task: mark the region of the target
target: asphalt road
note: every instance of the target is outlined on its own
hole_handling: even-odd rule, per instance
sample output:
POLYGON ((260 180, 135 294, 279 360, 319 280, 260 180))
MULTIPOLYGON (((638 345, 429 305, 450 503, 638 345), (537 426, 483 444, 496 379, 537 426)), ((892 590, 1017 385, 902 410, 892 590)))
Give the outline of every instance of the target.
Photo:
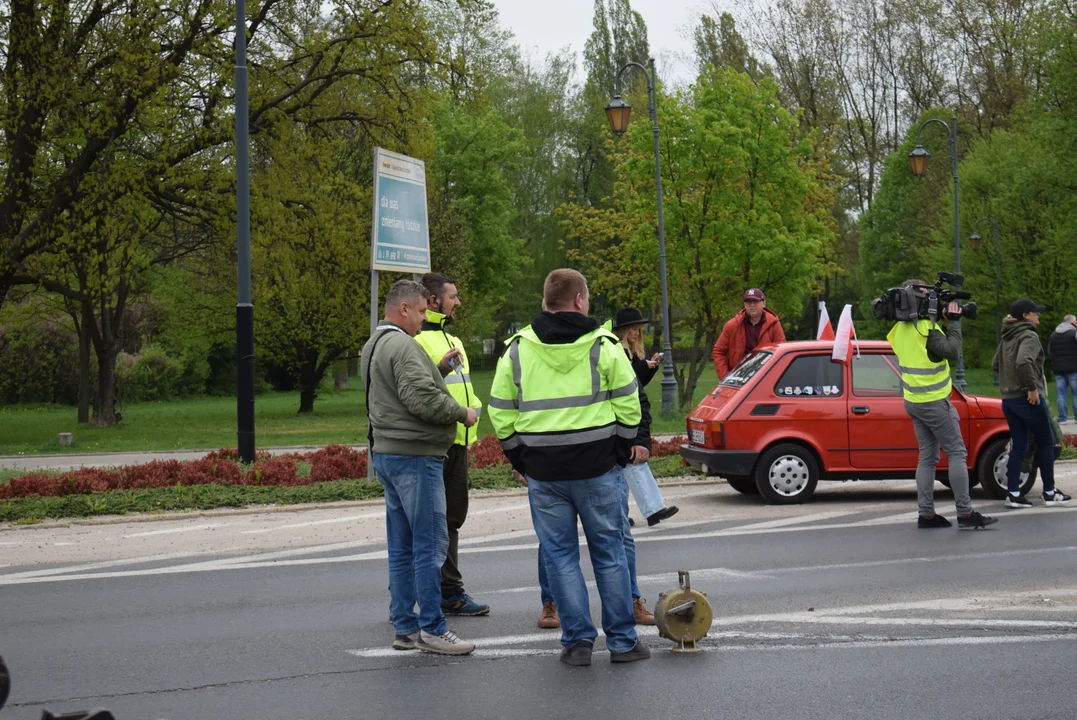
MULTIPOLYGON (((384 546, 371 533, 377 508, 266 515, 205 515, 162 523, 64 525, 0 530, 0 650, 13 673, 13 696, 0 718, 37 718, 46 707, 55 712, 107 706, 122 720, 161 718, 635 718, 663 716, 761 718, 1074 718, 1077 706, 1077 513, 1074 507, 1005 511, 998 502, 976 499, 979 508, 1002 517, 990 531, 917 530, 912 482, 822 484, 812 504, 789 508, 767 507, 722 485, 693 485, 666 490, 682 514, 655 529, 636 528, 640 584, 651 601, 676 583, 676 569, 691 569, 694 586, 708 592, 717 618, 701 654, 673 655, 668 642, 645 630, 651 661, 612 667, 601 651, 590 668, 569 668, 557 662, 558 632, 538 630, 534 539, 521 496, 474 501, 462 562, 470 593, 493 606, 491 617, 451 619, 451 627, 480 646, 472 658, 449 659, 390 650, 384 546)), ((952 500, 939 486, 939 509, 953 517, 952 500)), ((1075 472, 1066 470, 1061 487, 1075 489, 1075 472)))

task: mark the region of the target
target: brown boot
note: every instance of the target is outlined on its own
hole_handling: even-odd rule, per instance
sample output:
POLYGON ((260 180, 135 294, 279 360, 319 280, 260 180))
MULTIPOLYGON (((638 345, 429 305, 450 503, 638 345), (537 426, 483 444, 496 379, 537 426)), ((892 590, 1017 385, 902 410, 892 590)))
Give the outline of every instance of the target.
POLYGON ((633 608, 636 625, 655 625, 655 619, 653 613, 647 608, 643 599, 638 598, 633 600, 633 608))
MULTIPOLYGON (((560 628, 560 621, 556 606, 553 602, 547 602, 544 605, 538 621, 538 627, 545 629, 555 629, 560 628)), ((653 623, 653 615, 652 617, 652 625, 653 623)))

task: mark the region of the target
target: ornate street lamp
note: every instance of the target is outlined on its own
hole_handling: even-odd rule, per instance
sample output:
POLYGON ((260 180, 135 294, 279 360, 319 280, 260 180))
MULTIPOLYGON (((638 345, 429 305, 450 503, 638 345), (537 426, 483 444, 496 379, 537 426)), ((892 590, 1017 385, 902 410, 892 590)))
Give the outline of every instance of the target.
MULTIPOLYGON (((997 218, 982 217, 975 221, 973 233, 969 237, 970 247, 976 252, 982 245, 982 237, 976 232, 976 228, 981 222, 988 221, 992 224, 993 239, 995 252, 995 314, 996 336, 996 348, 1000 343, 1000 328, 1001 324, 1000 307, 1000 255, 999 226, 997 218)), ((998 374, 995 372, 994 381, 998 386, 998 374)))
MULTIPOLYGON (((949 156, 954 186, 954 240, 956 272, 959 276, 961 272, 960 247, 959 186, 958 166, 959 162, 957 140, 957 120, 954 112, 950 124, 935 118, 925 121, 918 130, 916 146, 908 155, 911 169, 914 175, 921 177, 926 173, 930 163, 930 154, 922 145, 920 137, 924 128, 932 124, 942 125, 947 131, 949 156)), ((954 385, 963 392, 967 389, 963 356, 963 349, 959 349, 959 355, 954 377, 954 385)), ((958 318, 950 322, 957 323, 959 328, 961 320, 958 318)))
POLYGON ((638 68, 647 77, 648 107, 653 126, 657 201, 661 304, 664 347, 663 364, 663 377, 660 384, 662 393, 662 414, 669 417, 675 408, 677 384, 674 373, 667 279, 662 184, 660 165, 659 128, 657 113, 657 94, 655 65, 653 57, 648 61, 649 69, 638 62, 629 62, 618 71, 615 81, 615 95, 605 109, 611 129, 619 137, 626 131, 632 107, 622 99, 620 92, 621 75, 630 68, 638 68))
POLYGON ((606 107, 605 111, 612 131, 619 137, 626 131, 631 114, 632 106, 624 101, 618 93, 606 107))

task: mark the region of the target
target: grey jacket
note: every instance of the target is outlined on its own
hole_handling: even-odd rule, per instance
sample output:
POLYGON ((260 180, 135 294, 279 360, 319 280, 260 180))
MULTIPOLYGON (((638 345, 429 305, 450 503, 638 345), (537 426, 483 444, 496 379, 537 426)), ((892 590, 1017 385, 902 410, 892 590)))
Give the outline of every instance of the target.
POLYGON ((407 332, 384 320, 363 348, 361 362, 361 378, 366 384, 369 370, 370 386, 368 401, 369 419, 373 429, 373 451, 380 454, 444 457, 455 440, 457 423, 467 421, 467 410, 450 395, 440 372, 423 348, 407 332), (374 351, 373 363, 371 356, 372 347, 374 351))
POLYGON ((999 375, 1000 394, 1004 398, 1024 398, 1031 390, 1037 390, 1041 396, 1046 396, 1046 382, 1044 374, 1045 355, 1041 341, 1034 324, 1026 320, 1018 320, 1008 316, 1003 319, 1000 344, 993 359, 992 367, 999 375))

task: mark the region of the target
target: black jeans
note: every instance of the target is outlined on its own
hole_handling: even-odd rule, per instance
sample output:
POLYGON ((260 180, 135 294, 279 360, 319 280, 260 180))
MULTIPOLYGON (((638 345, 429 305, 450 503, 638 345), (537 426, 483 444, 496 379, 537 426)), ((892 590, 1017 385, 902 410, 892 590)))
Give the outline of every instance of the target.
POLYGON ((469 503, 468 455, 466 446, 455 444, 448 451, 444 466, 444 479, 446 502, 446 516, 449 542, 447 554, 441 575, 441 589, 443 598, 449 598, 463 590, 463 580, 458 563, 458 546, 459 530, 466 520, 469 503))
POLYGON ((1007 465, 1007 479, 1008 489, 1011 494, 1016 494, 1020 487, 1020 479, 1019 475, 1028 444, 1030 433, 1035 440, 1038 464, 1045 494, 1054 491, 1053 465, 1054 461, 1054 437, 1046 405, 1043 400, 1037 405, 1033 405, 1024 398, 1004 398, 1002 404, 1004 413, 1008 423, 1012 440, 1012 444, 1007 465))

